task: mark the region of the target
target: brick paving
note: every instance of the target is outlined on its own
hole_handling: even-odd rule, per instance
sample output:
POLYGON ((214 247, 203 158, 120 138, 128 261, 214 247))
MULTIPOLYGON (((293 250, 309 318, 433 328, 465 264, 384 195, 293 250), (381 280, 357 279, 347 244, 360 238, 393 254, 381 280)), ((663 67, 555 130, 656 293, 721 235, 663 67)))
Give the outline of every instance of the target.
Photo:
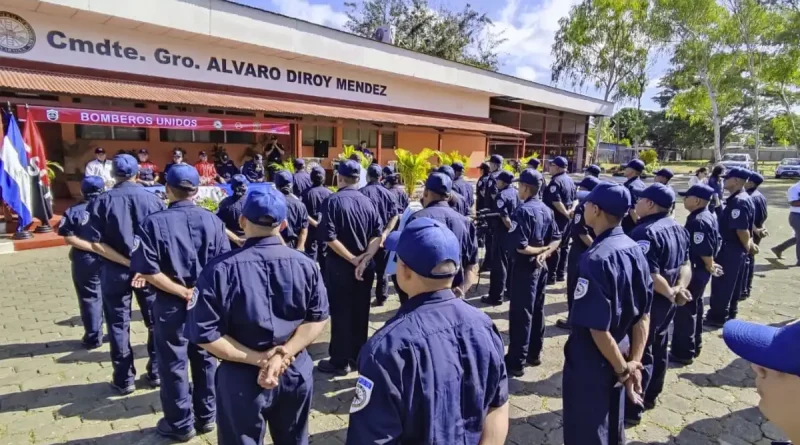
MULTIPOLYGON (((79 341, 82 334, 75 295, 70 278, 66 247, 18 253, 0 257, 0 372, 0 444, 125 444, 150 445, 170 443, 156 436, 154 427, 161 414, 158 393, 137 381, 138 390, 132 396, 116 397, 107 386, 111 373, 107 344, 95 352, 82 350, 79 341)), ((781 437, 781 433, 759 414, 753 374, 747 363, 734 357, 723 344, 719 331, 707 331, 703 355, 691 366, 669 368, 666 388, 655 409, 646 413, 642 425, 627 432, 631 444, 721 445, 767 444, 781 437)), ((510 380, 511 424, 509 444, 563 444, 561 373, 566 332, 554 327, 555 321, 566 314, 566 299, 563 285, 549 289, 546 304, 547 327, 543 366, 529 369, 522 378, 510 380)), ((773 235, 762 244, 764 253, 758 259, 753 297, 740 306, 740 318, 778 325, 800 316, 796 284, 800 269, 785 267, 795 261, 790 250, 784 263, 776 261, 767 249, 791 235, 784 193, 789 183, 769 181, 764 190, 771 202, 768 226, 773 235)), ((310 423, 311 442, 315 444, 341 444, 345 440, 349 406, 356 374, 330 380, 315 374, 315 392, 310 423)), ((137 369, 144 370, 146 332, 137 311, 131 328, 137 369)), ((397 300, 391 297, 388 305, 372 312, 370 328, 376 331, 398 308, 397 300)), ((508 330, 508 305, 482 309, 493 318, 505 337, 508 330)), ((328 331, 309 349, 315 361, 326 356, 329 335, 328 331)), ((488 276, 483 275, 480 288, 468 300, 479 306, 478 297, 487 291, 488 276)), ((216 444, 214 433, 195 438, 191 444, 216 444)), ((686 213, 679 204, 678 219, 684 222, 686 213)))

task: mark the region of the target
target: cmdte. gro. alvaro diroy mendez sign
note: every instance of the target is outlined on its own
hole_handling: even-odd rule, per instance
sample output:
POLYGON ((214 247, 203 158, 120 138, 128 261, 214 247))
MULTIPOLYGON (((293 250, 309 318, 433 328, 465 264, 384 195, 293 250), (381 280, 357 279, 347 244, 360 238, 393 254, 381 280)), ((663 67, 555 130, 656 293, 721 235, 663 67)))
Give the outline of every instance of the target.
MULTIPOLYGON (((156 48, 152 55, 154 62, 179 69, 202 70, 252 78, 272 82, 284 82, 323 88, 329 88, 368 95, 388 96, 386 85, 303 71, 287 69, 244 61, 232 60, 222 57, 211 56, 202 64, 191 57, 172 53, 167 48, 156 48)), ((135 47, 123 45, 118 41, 107 39, 96 41, 69 37, 66 33, 58 30, 50 30, 46 36, 47 44, 54 49, 143 62, 147 61, 149 56, 140 53, 135 47)))

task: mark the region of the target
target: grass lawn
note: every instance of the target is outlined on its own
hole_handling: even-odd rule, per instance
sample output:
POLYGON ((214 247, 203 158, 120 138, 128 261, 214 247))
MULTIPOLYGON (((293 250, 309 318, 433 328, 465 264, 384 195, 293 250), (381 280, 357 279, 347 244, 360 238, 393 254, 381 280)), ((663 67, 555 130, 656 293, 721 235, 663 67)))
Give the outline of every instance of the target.
MULTIPOLYGON (((705 160, 685 160, 687 161, 663 162, 659 165, 662 167, 670 168, 674 174, 693 174, 698 168, 706 166, 710 168, 711 164, 705 160)), ((759 170, 765 178, 774 178, 775 171, 779 163, 777 162, 762 162, 759 163, 759 170)), ((606 163, 600 165, 604 172, 606 172, 618 166, 616 164, 606 163)))

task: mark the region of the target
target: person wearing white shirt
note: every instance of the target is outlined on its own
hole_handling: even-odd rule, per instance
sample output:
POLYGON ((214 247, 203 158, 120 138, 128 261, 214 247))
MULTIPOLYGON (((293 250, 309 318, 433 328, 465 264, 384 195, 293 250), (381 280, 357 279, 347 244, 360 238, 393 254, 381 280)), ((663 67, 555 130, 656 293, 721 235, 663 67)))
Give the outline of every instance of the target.
POLYGON ((789 223, 793 230, 795 235, 772 249, 772 252, 781 260, 783 252, 793 245, 795 245, 797 261, 796 265, 800 267, 800 182, 799 182, 790 187, 787 193, 787 198, 789 203, 790 209, 789 223))
MULTIPOLYGON (((393 284, 402 304, 408 298, 407 294, 400 289, 396 277, 396 272, 397 264, 396 253, 392 251, 387 261, 387 265, 385 270, 385 274, 392 277, 393 284)), ((423 209, 423 206, 419 200, 410 200, 408 206, 403 213, 400 218, 397 230, 402 231, 405 227, 410 217, 418 211, 423 209)))
POLYGON ((697 169, 695 175, 691 176, 689 182, 689 187, 700 184, 707 185, 707 168, 703 167, 697 169))
POLYGON ((114 186, 115 183, 112 171, 112 161, 106 160, 106 151, 101 147, 96 149, 95 150, 95 159, 91 161, 86 165, 85 172, 85 177, 94 176, 102 177, 105 184, 105 189, 107 190, 114 186))

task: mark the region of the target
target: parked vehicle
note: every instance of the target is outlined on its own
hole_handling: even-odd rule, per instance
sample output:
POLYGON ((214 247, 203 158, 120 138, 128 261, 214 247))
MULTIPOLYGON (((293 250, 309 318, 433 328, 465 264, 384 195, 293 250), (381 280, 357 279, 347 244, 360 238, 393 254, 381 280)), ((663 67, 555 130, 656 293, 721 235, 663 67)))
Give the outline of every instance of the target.
POLYGON ((800 158, 784 158, 781 162, 776 169, 775 178, 794 177, 800 177, 800 158))
POLYGON ((727 170, 734 167, 745 168, 751 170, 753 169, 754 164, 749 154, 725 154, 719 164, 724 166, 727 170))

